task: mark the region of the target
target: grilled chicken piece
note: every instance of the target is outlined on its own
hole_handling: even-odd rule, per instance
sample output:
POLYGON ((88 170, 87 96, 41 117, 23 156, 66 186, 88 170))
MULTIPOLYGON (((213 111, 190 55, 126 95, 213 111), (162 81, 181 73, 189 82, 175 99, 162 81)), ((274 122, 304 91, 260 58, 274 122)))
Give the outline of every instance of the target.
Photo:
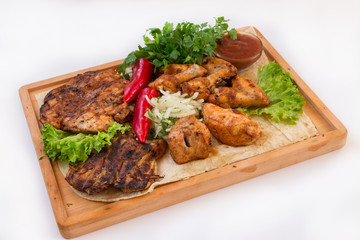
POLYGON ((166 143, 162 140, 154 140, 149 143, 142 144, 136 140, 133 133, 129 133, 125 135, 119 134, 112 141, 112 145, 106 147, 101 151, 90 156, 88 160, 84 163, 75 165, 71 165, 67 174, 66 179, 71 186, 78 190, 91 194, 99 193, 111 186, 125 192, 140 191, 148 188, 155 180, 160 177, 156 175, 157 167, 156 160, 164 154, 166 149, 166 143))
POLYGON ((230 63, 224 60, 218 58, 212 57, 206 57, 203 61, 202 66, 208 71, 208 75, 204 78, 196 78, 187 82, 181 83, 182 93, 186 93, 190 96, 193 96, 195 92, 199 92, 199 96, 195 99, 202 99, 207 100, 211 92, 220 84, 227 79, 236 75, 237 73, 237 68, 230 63))
POLYGON ((154 81, 149 84, 149 87, 153 88, 157 90, 163 90, 171 92, 176 92, 180 90, 179 85, 182 83, 190 80, 197 77, 203 76, 207 73, 206 69, 196 64, 170 64, 161 76, 154 81))
POLYGON ((186 93, 188 97, 194 96, 193 95, 197 92, 200 94, 195 98, 198 99, 203 99, 206 101, 209 97, 211 93, 209 87, 207 86, 210 86, 210 81, 208 78, 204 77, 198 77, 200 78, 196 78, 188 82, 181 84, 182 91, 182 94, 186 93))
POLYGON ((107 70, 87 72, 76 76, 66 84, 50 91, 46 96, 40 110, 40 122, 44 124, 48 123, 58 129, 75 132, 94 133, 107 130, 111 121, 124 122, 128 120, 130 110, 127 104, 123 102, 123 97, 124 87, 130 82, 123 78, 117 72, 117 68, 107 70))
POLYGON ((265 107, 271 102, 265 92, 255 83, 250 80, 240 77, 238 75, 232 78, 232 87, 220 87, 214 90, 214 94, 210 95, 208 101, 221 107, 226 108, 233 108, 249 106, 265 107))
POLYGON ((238 110, 226 109, 220 107, 210 103, 205 103, 202 112, 203 117, 206 125, 209 129, 212 134, 221 142, 228 145, 234 146, 249 145, 256 141, 260 136, 261 132, 257 123, 251 120, 251 118, 246 114, 238 110))
POLYGON ((208 71, 208 75, 207 77, 210 81, 211 86, 210 87, 217 85, 223 81, 237 74, 237 68, 230 63, 222 59, 213 57, 205 57, 203 61, 202 66, 208 71))
POLYGON ((178 79, 173 75, 168 75, 164 74, 149 84, 149 87, 153 88, 159 91, 161 90, 168 91, 174 93, 178 91, 178 79))
POLYGON ((171 155, 174 160, 177 164, 182 164, 194 160, 202 159, 208 157, 210 151, 211 135, 207 127, 201 122, 193 116, 189 116, 178 119, 174 125, 171 129, 167 139, 171 155))

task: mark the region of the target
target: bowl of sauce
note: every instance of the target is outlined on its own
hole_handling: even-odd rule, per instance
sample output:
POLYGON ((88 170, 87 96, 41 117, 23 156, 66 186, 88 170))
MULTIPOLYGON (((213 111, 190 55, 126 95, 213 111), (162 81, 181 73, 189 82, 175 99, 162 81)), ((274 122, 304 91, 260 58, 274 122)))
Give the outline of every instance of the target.
POLYGON ((216 52, 215 56, 225 60, 231 63, 240 70, 243 70, 247 68, 259 59, 261 55, 263 50, 263 46, 261 40, 255 35, 250 33, 244 32, 237 32, 237 39, 233 39, 227 34, 223 36, 222 42, 217 43, 216 52))

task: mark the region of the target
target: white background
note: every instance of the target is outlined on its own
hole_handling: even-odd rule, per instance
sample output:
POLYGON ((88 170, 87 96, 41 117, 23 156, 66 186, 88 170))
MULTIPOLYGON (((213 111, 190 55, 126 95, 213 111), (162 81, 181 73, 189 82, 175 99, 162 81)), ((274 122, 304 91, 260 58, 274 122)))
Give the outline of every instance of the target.
POLYGON ((151 27, 162 27, 165 21, 175 22, 184 21, 213 23, 213 17, 224 16, 230 20, 231 28, 251 25, 257 27, 269 41, 348 129, 347 145, 341 149, 271 173, 171 206, 83 236, 77 239, 300 239, 360 239, 360 105, 360 73, 360 4, 359 0, 325 1, 282 1, 278 0, 216 1, 163 1, 57 0, 8 1, 0 0, 0 38, 1 118, 0 147, 1 151, 0 192, 0 239, 61 239, 53 214, 31 139, 18 94, 18 89, 26 84, 105 63, 123 58, 140 44, 145 30, 151 27))

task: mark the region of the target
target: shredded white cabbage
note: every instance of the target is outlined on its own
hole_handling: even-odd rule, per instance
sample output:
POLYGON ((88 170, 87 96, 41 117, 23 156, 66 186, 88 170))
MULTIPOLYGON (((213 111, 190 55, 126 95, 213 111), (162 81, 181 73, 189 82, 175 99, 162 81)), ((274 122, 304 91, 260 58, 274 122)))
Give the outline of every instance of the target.
POLYGON ((186 98, 187 94, 181 94, 181 92, 171 93, 166 91, 160 90, 162 96, 158 98, 152 98, 151 100, 146 96, 147 100, 152 107, 152 110, 147 112, 145 116, 152 120, 155 130, 155 138, 162 131, 161 137, 166 138, 166 134, 164 132, 168 133, 173 125, 177 119, 191 115, 198 117, 203 105, 204 99, 194 100, 198 95, 197 91, 191 98, 186 98))

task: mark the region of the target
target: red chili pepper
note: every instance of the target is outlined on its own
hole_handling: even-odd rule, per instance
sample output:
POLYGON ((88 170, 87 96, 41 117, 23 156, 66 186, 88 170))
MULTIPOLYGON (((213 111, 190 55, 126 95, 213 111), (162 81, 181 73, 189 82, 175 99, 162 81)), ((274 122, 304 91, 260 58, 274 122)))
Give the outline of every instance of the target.
POLYGON ((148 96, 149 99, 160 96, 159 95, 158 93, 155 89, 151 88, 145 88, 141 90, 141 91, 135 105, 133 120, 133 128, 136 135, 139 141, 143 143, 146 139, 150 128, 150 119, 146 117, 145 118, 145 114, 149 108, 151 110, 151 106, 148 102, 145 96, 148 96))
POLYGON ((153 71, 153 66, 150 61, 144 58, 141 58, 134 63, 132 67, 132 75, 130 84, 125 87, 124 92, 124 102, 130 102, 134 100, 135 100, 142 88, 144 88, 148 83, 150 79, 151 75, 153 71))

